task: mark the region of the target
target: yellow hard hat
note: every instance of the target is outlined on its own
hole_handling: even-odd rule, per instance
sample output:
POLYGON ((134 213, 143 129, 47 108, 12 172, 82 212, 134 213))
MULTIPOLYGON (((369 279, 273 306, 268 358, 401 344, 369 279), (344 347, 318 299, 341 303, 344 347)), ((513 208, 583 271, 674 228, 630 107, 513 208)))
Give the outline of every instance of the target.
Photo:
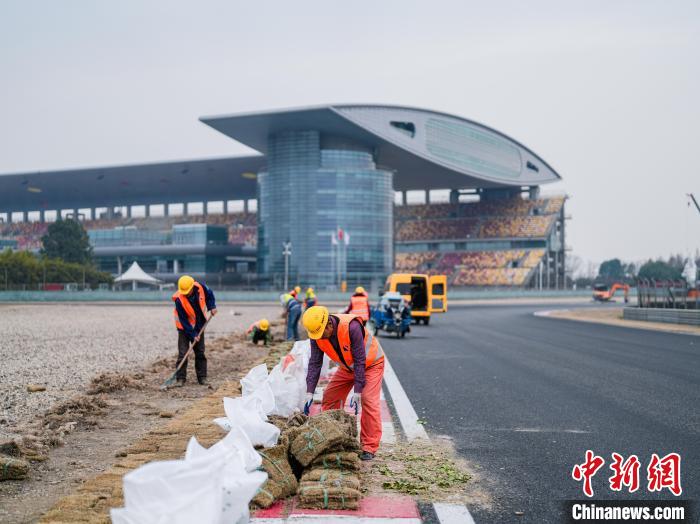
POLYGON ((307 309, 303 315, 302 322, 307 331, 310 338, 316 340, 322 337, 324 331, 328 322, 329 317, 329 313, 327 308, 323 306, 314 306, 307 309))
POLYGON ((357 294, 361 293, 364 294, 366 293, 365 289, 361 286, 359 286, 355 289, 355 293, 357 294))
POLYGON ((188 295, 191 291, 194 286, 195 281, 192 276, 187 275, 183 275, 185 276, 180 277, 178 281, 178 289, 180 293, 184 295, 188 295))
POLYGON ((260 320, 259 325, 259 326, 262 331, 267 331, 269 328, 269 321, 266 319, 264 318, 260 320))
POLYGON ((307 294, 315 292, 314 291, 312 287, 308 287, 310 288, 307 288, 306 292, 307 294))
POLYGON ((300 286, 296 286, 294 289, 294 290, 297 294, 301 292, 301 288, 300 286))

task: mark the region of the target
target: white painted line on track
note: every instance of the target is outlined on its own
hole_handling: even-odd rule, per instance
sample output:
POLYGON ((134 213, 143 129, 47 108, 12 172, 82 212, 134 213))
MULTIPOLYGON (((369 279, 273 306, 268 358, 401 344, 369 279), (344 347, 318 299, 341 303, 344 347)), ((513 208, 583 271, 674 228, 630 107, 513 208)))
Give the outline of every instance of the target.
POLYGON ((441 524, 476 524, 466 506, 442 503, 433 503, 436 514, 441 524))
MULTIPOLYGON (((386 384, 388 391, 406 437, 410 441, 420 438, 430 440, 428 435, 423 425, 417 423, 418 417, 395 372, 385 355, 384 384, 386 384)), ((432 503, 441 524, 476 524, 468 509, 465 505, 442 503, 432 503)))
POLYGON ((406 438, 410 441, 420 438, 425 439, 429 439, 423 425, 417 423, 418 417, 399 380, 385 354, 384 381, 386 385, 398 416, 406 438))

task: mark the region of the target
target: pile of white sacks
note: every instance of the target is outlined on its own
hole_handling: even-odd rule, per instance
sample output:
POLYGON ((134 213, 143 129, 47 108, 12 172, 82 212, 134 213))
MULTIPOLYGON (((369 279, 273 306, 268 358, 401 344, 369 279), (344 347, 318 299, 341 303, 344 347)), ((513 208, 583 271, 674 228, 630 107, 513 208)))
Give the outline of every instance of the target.
MULTIPOLYGON (((262 461, 254 446, 276 446, 280 430, 268 422, 268 415, 289 416, 296 411, 303 409, 306 387, 305 379, 310 353, 309 340, 296 342, 289 354, 282 358, 268 375, 265 363, 255 367, 241 380, 242 397, 223 399, 226 416, 213 421, 229 433, 221 440, 206 450, 193 435, 187 446, 184 459, 148 463, 124 476, 123 485, 125 507, 110 510, 113 524, 210 523, 244 523, 249 521, 249 503, 267 479, 267 473, 259 470, 262 461)), ((327 369, 328 364, 325 360, 322 375, 327 369)))

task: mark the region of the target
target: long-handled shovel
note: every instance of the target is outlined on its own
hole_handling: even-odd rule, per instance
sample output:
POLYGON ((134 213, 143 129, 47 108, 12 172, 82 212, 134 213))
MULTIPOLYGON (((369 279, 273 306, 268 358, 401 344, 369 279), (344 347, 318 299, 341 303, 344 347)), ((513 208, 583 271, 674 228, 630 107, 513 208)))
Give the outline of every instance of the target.
MULTIPOLYGON (((195 343, 196 342, 192 341, 189 346, 188 350, 172 375, 160 386, 160 390, 165 390, 171 385, 175 382, 177 374, 181 367, 187 363, 189 357, 193 350, 195 343)), ((213 315, 210 315, 202 327, 198 334, 197 338, 201 337, 204 331, 211 319, 212 319, 213 315)))

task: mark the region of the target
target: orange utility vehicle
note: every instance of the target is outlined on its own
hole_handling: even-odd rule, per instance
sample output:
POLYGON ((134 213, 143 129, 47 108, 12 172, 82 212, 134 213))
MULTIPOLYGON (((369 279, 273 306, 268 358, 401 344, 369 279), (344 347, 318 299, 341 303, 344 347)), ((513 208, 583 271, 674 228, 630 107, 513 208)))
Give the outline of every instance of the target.
POLYGON ((447 277, 443 275, 434 275, 399 273, 393 273, 386 279, 385 292, 398 292, 403 296, 404 300, 409 301, 411 309, 411 317, 418 323, 429 324, 432 313, 442 313, 447 311, 447 277))
POLYGON ((630 286, 624 283, 616 282, 611 285, 602 283, 594 284, 593 289, 593 300, 603 302, 607 302, 611 300, 617 290, 623 290, 624 294, 624 301, 626 304, 629 300, 629 294, 630 286))

